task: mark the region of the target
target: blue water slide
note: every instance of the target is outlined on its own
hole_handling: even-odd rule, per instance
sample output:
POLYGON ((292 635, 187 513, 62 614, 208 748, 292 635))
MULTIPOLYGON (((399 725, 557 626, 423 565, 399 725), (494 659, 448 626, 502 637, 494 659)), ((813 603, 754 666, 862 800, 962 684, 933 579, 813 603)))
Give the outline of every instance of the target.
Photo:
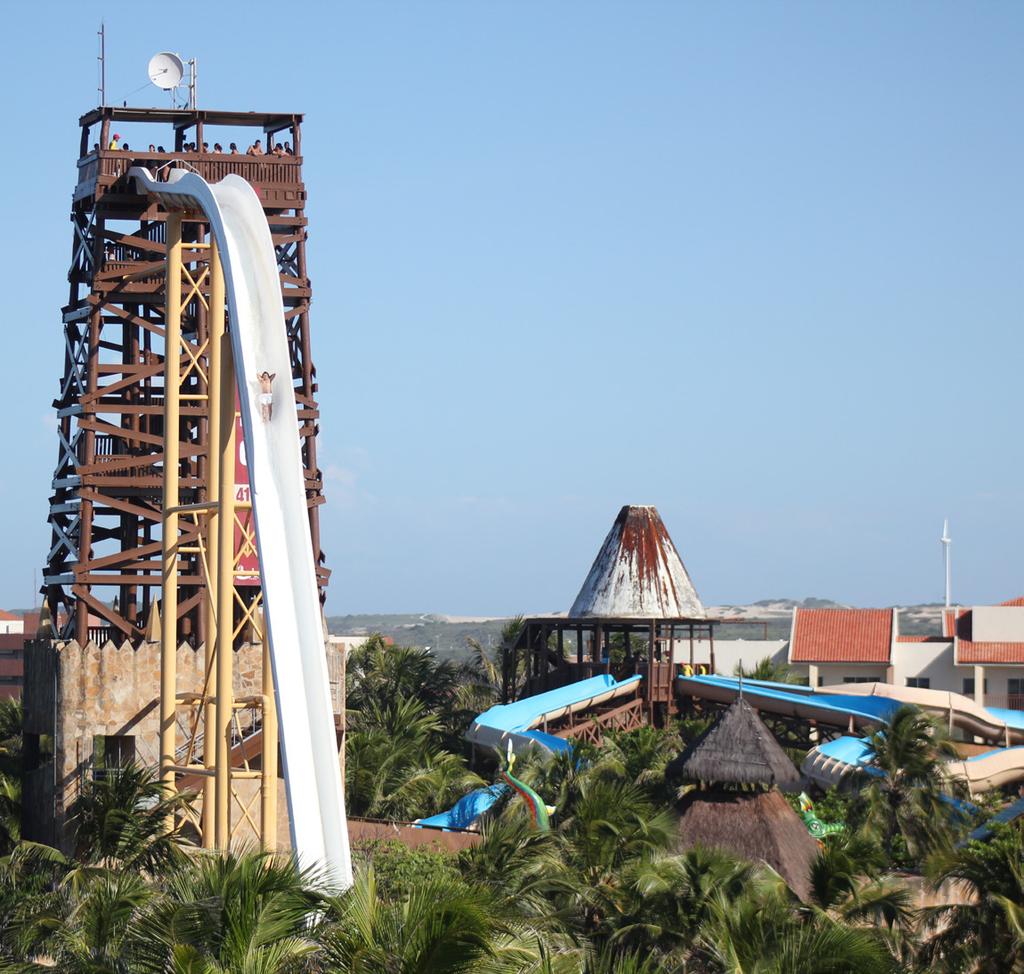
POLYGON ((451 809, 435 815, 417 820, 415 824, 424 827, 446 830, 470 830, 480 817, 505 795, 509 790, 507 785, 499 783, 487 787, 474 790, 461 798, 451 809))
POLYGON ((504 750, 510 743, 517 754, 538 746, 552 753, 570 750, 571 746, 568 741, 544 731, 542 724, 567 716, 571 713, 582 713, 593 707, 636 692, 642 677, 636 676, 620 681, 609 674, 602 674, 591 678, 521 699, 517 701, 492 707, 477 717, 465 735, 466 739, 475 744, 504 750))

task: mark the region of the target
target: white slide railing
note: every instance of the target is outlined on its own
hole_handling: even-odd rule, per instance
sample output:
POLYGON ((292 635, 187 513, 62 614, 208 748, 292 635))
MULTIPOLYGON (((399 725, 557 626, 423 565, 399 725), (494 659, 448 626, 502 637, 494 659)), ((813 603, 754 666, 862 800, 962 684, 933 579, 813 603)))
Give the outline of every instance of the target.
POLYGON ((170 208, 204 212, 218 242, 224 270, 235 372, 237 379, 264 600, 265 637, 270 641, 293 848, 302 867, 319 867, 336 886, 349 887, 352 881, 350 851, 318 589, 312 545, 300 443, 291 382, 292 371, 276 255, 264 210, 253 188, 240 176, 230 175, 214 185, 184 169, 171 169, 166 181, 156 181, 147 169, 135 167, 129 173, 141 190, 170 208), (258 372, 276 373, 277 391, 271 420, 260 419, 258 372))

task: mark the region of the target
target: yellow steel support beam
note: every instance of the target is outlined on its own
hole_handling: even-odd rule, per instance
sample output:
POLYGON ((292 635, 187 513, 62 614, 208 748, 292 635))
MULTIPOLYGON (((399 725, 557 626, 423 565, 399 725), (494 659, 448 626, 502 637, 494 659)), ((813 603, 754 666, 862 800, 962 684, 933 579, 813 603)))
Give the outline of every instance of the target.
MULTIPOLYGON (((221 388, 225 380, 223 357, 223 347, 225 339, 225 285, 223 269, 216 241, 211 236, 210 259, 211 280, 209 326, 208 401, 210 405, 208 430, 207 499, 211 505, 207 519, 207 544, 208 556, 206 618, 205 686, 213 689, 213 699, 207 698, 204 711, 204 766, 212 771, 216 766, 216 743, 219 739, 215 699, 219 696, 217 659, 220 647, 217 620, 220 577, 219 546, 219 523, 222 498, 220 453, 222 440, 221 388)), ((213 848, 216 835, 216 787, 214 775, 206 775, 203 784, 202 847, 213 848)), ((234 386, 229 377, 228 384, 234 386)))
MULTIPOLYGON (((228 850, 232 831, 230 825, 231 777, 230 759, 233 704, 233 655, 234 548, 235 502, 234 480, 235 462, 235 391, 236 387, 230 337, 225 328, 221 338, 219 407, 220 419, 218 459, 219 463, 220 503, 217 521, 218 532, 217 651, 216 655, 215 760, 215 838, 217 849, 228 850)), ((219 267, 219 256, 215 250, 212 258, 219 267)))
POLYGON ((273 675, 270 657, 269 640, 264 632, 262 639, 263 650, 262 667, 263 713, 261 807, 262 848, 266 851, 276 851, 277 823, 278 738, 278 727, 273 675))
POLYGON ((161 640, 160 708, 160 780, 167 793, 175 791, 176 732, 176 665, 178 598, 178 514, 176 509, 179 504, 180 362, 182 260, 181 213, 168 213, 166 224, 167 258, 165 296, 164 447, 163 482, 161 640))

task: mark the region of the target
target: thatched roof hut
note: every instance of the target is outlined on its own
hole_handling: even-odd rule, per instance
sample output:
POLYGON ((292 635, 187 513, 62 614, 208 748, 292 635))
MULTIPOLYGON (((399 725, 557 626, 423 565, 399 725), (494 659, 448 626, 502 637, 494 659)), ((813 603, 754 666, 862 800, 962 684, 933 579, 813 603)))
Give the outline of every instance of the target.
POLYGON ((810 868, 819 851, 818 843, 811 837, 804 824, 780 792, 774 790, 746 793, 715 791, 693 791, 686 794, 679 804, 679 846, 684 849, 697 845, 722 849, 753 862, 764 862, 780 874, 790 888, 805 902, 810 896, 810 868))
POLYGON ((801 899, 809 897, 809 869, 818 852, 818 845, 778 789, 799 790, 801 775, 753 709, 739 697, 710 728, 669 764, 666 773, 671 778, 682 778, 701 783, 701 787, 684 794, 678 807, 680 847, 699 845, 720 848, 754 862, 764 862, 778 872, 801 899))
POLYGON ((750 705, 741 697, 734 701, 715 723, 668 766, 667 773, 674 778, 681 777, 692 781, 718 784, 775 786, 787 791, 800 791, 801 776, 792 762, 750 705))

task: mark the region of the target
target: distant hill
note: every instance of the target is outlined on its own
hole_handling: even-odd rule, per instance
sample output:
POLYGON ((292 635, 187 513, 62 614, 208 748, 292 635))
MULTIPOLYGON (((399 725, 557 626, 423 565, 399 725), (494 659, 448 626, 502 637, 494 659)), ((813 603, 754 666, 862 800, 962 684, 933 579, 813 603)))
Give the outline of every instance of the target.
MULTIPOLYGON (((446 658, 466 658, 469 653, 467 638, 474 638, 487 648, 499 645, 502 628, 509 619, 428 614, 355 614, 328 617, 329 632, 336 634, 366 634, 379 633, 390 638, 398 645, 429 647, 436 655, 446 658)), ((847 608, 851 607, 828 599, 810 598, 799 600, 781 598, 763 600, 747 605, 708 606, 708 615, 724 620, 716 630, 716 639, 789 639, 794 607, 813 608, 847 608)), ((940 635, 942 606, 937 604, 900 607, 900 632, 909 635, 940 635)))

